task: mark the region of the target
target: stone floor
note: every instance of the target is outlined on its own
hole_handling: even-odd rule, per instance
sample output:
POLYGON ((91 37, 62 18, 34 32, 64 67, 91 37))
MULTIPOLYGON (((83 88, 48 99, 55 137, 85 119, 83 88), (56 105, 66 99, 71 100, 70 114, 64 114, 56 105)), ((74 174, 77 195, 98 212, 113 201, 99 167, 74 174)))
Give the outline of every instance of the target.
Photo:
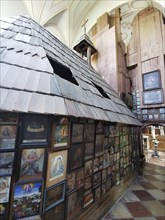
POLYGON ((101 220, 123 220, 121 219, 130 220, 165 220, 165 153, 159 152, 160 158, 152 157, 152 152, 150 151, 147 156, 146 160, 147 160, 146 167, 145 165, 143 176, 138 176, 137 178, 131 186, 125 193, 101 220))

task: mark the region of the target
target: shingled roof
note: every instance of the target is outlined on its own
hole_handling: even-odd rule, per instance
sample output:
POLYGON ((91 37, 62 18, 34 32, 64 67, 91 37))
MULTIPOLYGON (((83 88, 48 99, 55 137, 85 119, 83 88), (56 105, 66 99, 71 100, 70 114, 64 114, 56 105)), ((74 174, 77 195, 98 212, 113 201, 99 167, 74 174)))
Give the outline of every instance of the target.
POLYGON ((35 113, 81 117, 99 120, 135 125, 141 125, 134 115, 117 95, 95 70, 91 67, 81 58, 46 30, 29 17, 23 16, 19 16, 17 17, 12 17, 1 21, 1 76, 0 95, 1 93, 0 107, 1 111, 6 111, 30 113, 35 113))

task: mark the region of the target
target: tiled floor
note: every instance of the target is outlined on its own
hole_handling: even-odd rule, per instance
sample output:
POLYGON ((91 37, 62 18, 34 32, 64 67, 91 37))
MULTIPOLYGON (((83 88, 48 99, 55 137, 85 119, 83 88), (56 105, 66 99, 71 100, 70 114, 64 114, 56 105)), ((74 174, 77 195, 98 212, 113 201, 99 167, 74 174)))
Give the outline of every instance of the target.
POLYGON ((137 178, 131 186, 106 215, 101 220, 123 220, 121 219, 130 220, 165 220, 165 153, 159 152, 160 158, 155 157, 151 157, 152 152, 149 151, 146 165, 144 169, 144 175, 137 178))

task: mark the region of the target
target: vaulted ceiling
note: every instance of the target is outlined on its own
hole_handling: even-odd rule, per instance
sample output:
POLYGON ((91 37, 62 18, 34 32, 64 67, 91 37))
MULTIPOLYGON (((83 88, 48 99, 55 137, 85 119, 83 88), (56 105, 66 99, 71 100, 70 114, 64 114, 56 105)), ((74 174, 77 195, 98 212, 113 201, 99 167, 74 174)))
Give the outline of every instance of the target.
POLYGON ((1 17, 5 16, 22 15, 28 15, 40 24, 46 28, 53 34, 57 37, 64 43, 71 47, 73 47, 76 42, 83 33, 82 23, 87 19, 89 20, 86 26, 87 32, 96 22, 98 17, 102 15, 105 12, 111 14, 115 9, 120 7, 121 15, 121 28, 122 38, 127 45, 131 37, 132 29, 132 22, 134 18, 139 12, 145 8, 150 7, 155 7, 159 9, 165 15, 165 0, 129 0, 115 0, 117 1, 109 0, 32 0, 10 1, 6 0, 4 1, 0 1, 1 7, 1 17))

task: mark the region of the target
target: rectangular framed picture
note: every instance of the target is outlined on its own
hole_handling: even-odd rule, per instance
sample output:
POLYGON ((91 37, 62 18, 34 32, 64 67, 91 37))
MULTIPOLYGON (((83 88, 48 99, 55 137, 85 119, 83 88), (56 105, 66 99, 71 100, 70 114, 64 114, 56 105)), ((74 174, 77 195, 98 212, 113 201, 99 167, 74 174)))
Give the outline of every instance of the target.
POLYGON ((84 193, 83 204, 83 208, 84 208, 91 204, 94 200, 94 196, 92 190, 89 190, 84 193))
POLYGON ((67 181, 62 181, 64 182, 58 183, 58 184, 46 189, 45 191, 44 200, 44 211, 47 211, 60 203, 64 201, 65 196, 66 182, 67 181))
POLYGON ((161 84, 160 71, 158 70, 155 71, 143 74, 142 76, 143 78, 143 89, 146 90, 159 89, 161 86, 161 84))
POLYGON ((17 114, 8 112, 9 113, 5 112, 1 112, 0 117, 0 124, 16 124, 18 122, 18 118, 17 114))
POLYGON ((101 171, 98 172, 93 174, 93 188, 96 188, 97 186, 101 185, 101 175, 102 175, 101 171))
POLYGON ((81 170, 76 171, 76 179, 75 184, 77 189, 83 187, 84 185, 84 169, 79 169, 81 170))
POLYGON ((7 203, 9 201, 10 187, 11 181, 11 177, 9 176, 3 176, 5 177, 0 177, 0 203, 7 203))
POLYGON ((14 149, 15 147, 16 138, 17 132, 17 126, 15 125, 0 125, 0 150, 3 149, 1 150, 10 149, 14 149))
POLYGON ((20 172, 20 176, 19 178, 22 182, 22 180, 33 179, 39 179, 43 177, 44 160, 45 150, 44 148, 41 148, 37 147, 39 148, 27 149, 22 149, 21 159, 20 172))
POLYGON ((29 114, 24 116, 24 120, 23 127, 21 133, 22 131, 21 139, 22 137, 22 145, 37 144, 47 144, 48 140, 48 131, 49 133, 48 124, 48 120, 47 116, 39 115, 31 115, 29 114))
POLYGON ((13 168, 14 164, 14 160, 15 152, 0 152, 0 176, 11 175, 12 175, 13 168))
POLYGON ((95 124, 85 124, 84 129, 84 140, 87 142, 94 141, 95 135, 95 124))
POLYGON ((85 149, 84 156, 84 160, 92 159, 94 156, 94 142, 88 142, 90 143, 85 143, 85 149))
POLYGON ((84 144, 76 144, 78 145, 73 145, 70 147, 69 158, 69 171, 71 172, 83 167, 84 163, 84 144))
POLYGON ((66 180, 67 178, 67 192, 69 192, 75 189, 76 181, 76 174, 77 173, 73 172, 69 174, 68 173, 66 180))
POLYGON ((58 183, 66 179, 66 175, 67 161, 67 150, 57 152, 49 153, 48 158, 47 174, 46 181, 46 187, 49 187, 58 183))
POLYGON ((73 122, 72 126, 71 141, 73 143, 79 143, 83 142, 84 130, 84 125, 82 124, 75 124, 77 123, 74 124, 73 122))
POLYGON ((164 98, 163 97, 163 90, 161 89, 157 89, 159 90, 144 91, 143 94, 143 104, 149 105, 152 104, 158 104, 163 103, 164 98))
POLYGON ((61 203, 56 206, 55 206, 52 208, 45 212, 44 216, 44 220, 52 220, 50 219, 64 220, 65 218, 65 202, 63 202, 61 203))
POLYGON ((64 117, 62 118, 61 118, 53 122, 52 131, 52 150, 57 150, 66 148, 68 144, 68 119, 64 117))
POLYGON ((103 134, 98 134, 96 135, 95 146, 95 157, 99 156, 103 154, 103 146, 105 138, 105 135, 103 134))
MULTIPOLYGON (((42 189, 42 182, 40 181, 38 182, 26 182, 16 185, 15 186, 14 192, 13 211, 13 219, 20 219, 34 216, 42 214, 41 213, 41 207, 42 189)), ((33 219, 35 219, 34 217, 33 219)))

